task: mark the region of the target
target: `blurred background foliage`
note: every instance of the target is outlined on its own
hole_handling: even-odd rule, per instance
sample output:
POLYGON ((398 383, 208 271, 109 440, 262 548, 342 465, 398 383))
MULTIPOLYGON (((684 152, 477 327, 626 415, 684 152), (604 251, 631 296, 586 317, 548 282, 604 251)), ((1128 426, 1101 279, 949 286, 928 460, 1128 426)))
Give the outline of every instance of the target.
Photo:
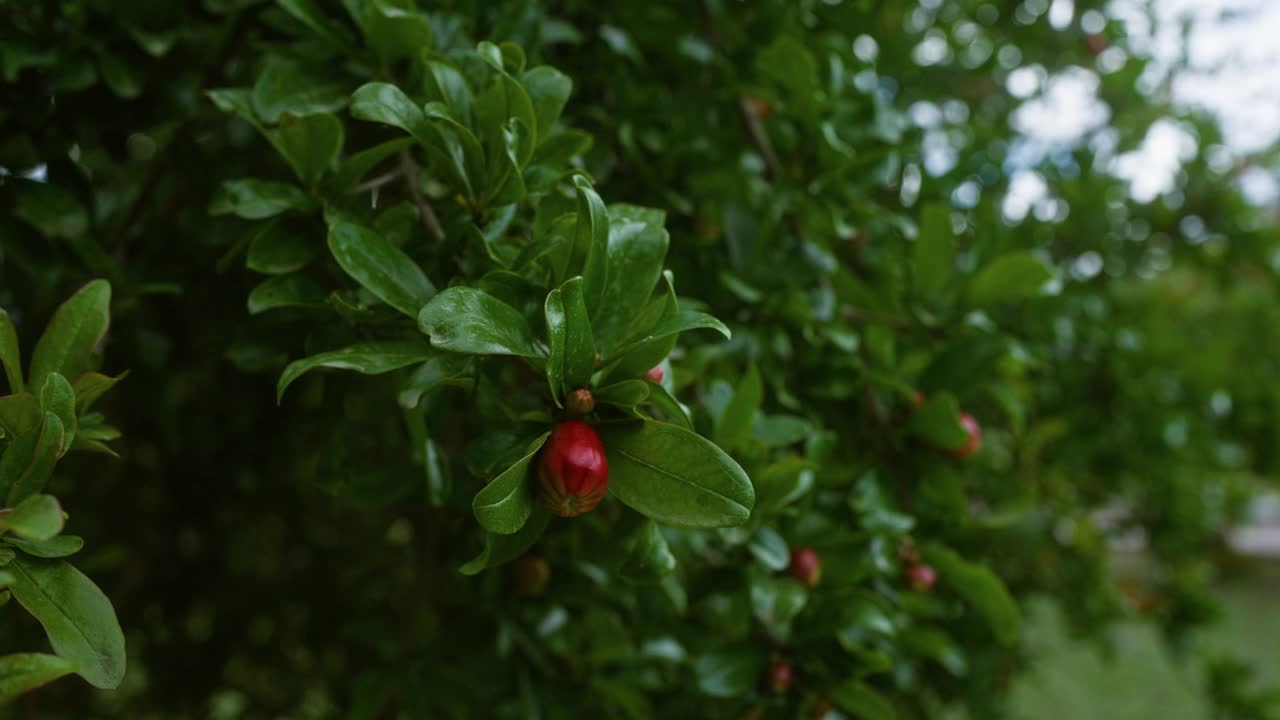
MULTIPOLYGON (((120 691, 98 692, 66 679, 0 712, 21 718, 770 717, 1149 717, 1155 706, 1101 709, 1079 696, 1114 697, 1130 689, 1097 667, 1116 661, 1133 683, 1176 686, 1199 717, 1262 718, 1277 712, 1250 665, 1249 637, 1277 631, 1259 604, 1277 597, 1260 564, 1233 551, 1228 530, 1259 516, 1255 499, 1277 476, 1278 253, 1275 200, 1241 192, 1247 172, 1276 173, 1276 148, 1244 152, 1227 145, 1213 116, 1174 104, 1121 24, 1094 0, 863 0, 673 3, 206 0, 202 2, 0 2, 0 298, 28 348, 56 304, 93 276, 115 287, 107 371, 131 371, 102 408, 123 431, 118 460, 68 456, 53 484, 86 548, 78 563, 112 598, 127 636, 131 668, 120 691), (757 486, 757 512, 745 529, 663 532, 680 566, 659 584, 629 584, 611 569, 634 523, 617 504, 551 529, 534 551, 550 564, 549 587, 531 596, 510 567, 467 578, 455 572, 480 546, 468 509, 473 488, 459 452, 445 458, 458 484, 443 507, 429 504, 421 451, 396 404, 395 378, 329 374, 307 379, 277 408, 274 382, 288 360, 326 344, 344 318, 327 308, 248 313, 245 299, 262 278, 242 266, 254 224, 208 210, 223 181, 249 176, 291 181, 292 170, 245 120, 216 108, 206 91, 281 82, 290 101, 341 116, 348 149, 387 138, 343 111, 351 90, 393 68, 411 93, 421 78, 415 42, 462 62, 480 40, 511 41, 575 82, 563 121, 594 139, 574 160, 606 199, 665 209, 677 286, 734 328, 731 343, 686 336, 672 358, 675 388, 707 432, 729 412, 754 416, 751 435, 733 448, 757 486), (912 433, 913 392, 954 399, 982 422, 984 450, 966 464, 949 461, 912 433), (1105 113, 1059 139, 1026 110, 1062 77, 1086 78, 1105 113), (1167 186, 1143 198, 1119 169, 1161 128, 1187 140, 1167 186), (778 576, 788 546, 820 551, 824 581, 805 598, 778 576), (933 595, 905 588, 899 550, 918 545, 942 577, 933 595), (954 260, 929 276, 919 260, 922 237, 955 242, 954 260), (782 698, 768 692, 762 674, 774 658, 795 666, 796 685, 782 698), (1030 615, 1022 630, 994 591, 982 596, 988 566, 1030 615), (1203 635, 1227 583, 1227 630, 1203 635), (1030 264, 993 281, 986 271, 1013 254, 1030 264), (352 20, 370 11, 387 20, 376 33, 352 20), (1140 672, 1156 656, 1182 674, 1140 672)), ((0 629, 4 647, 38 647, 41 629, 13 613, 0 629)), ((408 248, 433 241, 418 223, 386 217, 382 229, 408 248)), ((463 392, 446 390, 429 414, 467 413, 463 392)), ((297 232, 322 253, 323 226, 302 224, 297 232)))

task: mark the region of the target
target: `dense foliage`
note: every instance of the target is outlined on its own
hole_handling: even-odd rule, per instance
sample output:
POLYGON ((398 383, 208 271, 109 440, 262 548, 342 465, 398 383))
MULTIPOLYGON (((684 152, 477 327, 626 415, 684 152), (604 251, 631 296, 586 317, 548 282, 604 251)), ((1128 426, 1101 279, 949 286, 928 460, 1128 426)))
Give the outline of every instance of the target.
MULTIPOLYGON (((8 588, 0 687, 6 699, 73 672, 104 693, 70 678, 18 698, 16 718, 798 717, 927 718, 964 706, 972 717, 1000 718, 1008 684, 1024 665, 1019 604, 1036 594, 1057 597, 1076 631, 1099 637, 1111 621, 1142 614, 1179 642, 1214 613, 1208 584, 1224 569, 1222 533, 1276 464, 1277 234, 1229 179, 1256 158, 1229 158, 1212 120, 1175 111, 1157 91, 1138 92, 1144 67, 1094 1, 1076 0, 1065 23, 1048 21, 1049 1, 885 0, 654 3, 253 0, 6 3, 0 14, 0 355, 9 388, 0 408, 0 583, 8 588), (1011 128, 1021 101, 1005 83, 1016 68, 1097 73, 1110 121, 1047 149, 1011 128), (1196 145, 1173 187, 1151 202, 1137 202, 1107 167, 1158 122, 1176 122, 1196 145), (1107 561, 1112 540, 1137 536, 1150 548, 1150 573, 1118 586, 1107 561), (1011 180, 1033 172, 1048 190, 1020 213, 1008 203, 1011 180)), ((1257 718, 1270 711, 1231 658, 1204 658, 1221 717, 1257 718)))

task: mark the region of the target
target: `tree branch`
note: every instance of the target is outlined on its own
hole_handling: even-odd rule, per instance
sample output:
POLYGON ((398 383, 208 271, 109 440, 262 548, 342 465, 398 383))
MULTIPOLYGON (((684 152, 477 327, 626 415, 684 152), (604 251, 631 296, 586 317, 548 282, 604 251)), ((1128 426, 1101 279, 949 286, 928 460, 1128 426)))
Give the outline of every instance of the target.
POLYGON ((445 238, 445 232, 436 215, 423 194, 420 186, 421 170, 417 163, 407 149, 402 149, 399 154, 400 172, 404 176, 414 202, 418 210, 420 219, 424 226, 437 242, 443 242, 445 238))

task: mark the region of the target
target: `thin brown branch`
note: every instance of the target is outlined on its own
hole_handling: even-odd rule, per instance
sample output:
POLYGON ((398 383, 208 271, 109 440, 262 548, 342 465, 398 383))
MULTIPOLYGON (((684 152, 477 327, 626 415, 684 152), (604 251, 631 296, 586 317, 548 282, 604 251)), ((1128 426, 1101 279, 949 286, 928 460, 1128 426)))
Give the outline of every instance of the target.
POLYGON ((445 232, 438 218, 429 204, 420 187, 421 170, 417 163, 407 149, 402 149, 399 154, 400 170, 405 179, 419 214, 420 219, 424 226, 437 242, 443 242, 445 238, 445 232))
POLYGON ((378 189, 399 179, 404 173, 399 169, 396 169, 365 181, 349 190, 347 194, 358 194, 378 189))

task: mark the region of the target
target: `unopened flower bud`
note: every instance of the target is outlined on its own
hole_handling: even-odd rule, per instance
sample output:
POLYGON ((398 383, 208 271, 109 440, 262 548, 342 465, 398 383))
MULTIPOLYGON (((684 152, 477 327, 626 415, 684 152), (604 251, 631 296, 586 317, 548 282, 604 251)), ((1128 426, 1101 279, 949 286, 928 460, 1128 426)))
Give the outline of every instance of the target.
POLYGON ((591 426, 579 421, 566 421, 555 428, 543 450, 538 472, 541 500, 555 513, 564 517, 575 516, 594 509, 606 495, 608 480, 608 465, 604 449, 598 434, 591 426))
POLYGON ((592 394, 587 388, 580 388, 572 391, 566 399, 565 405, 568 411, 576 415, 584 415, 588 414, 594 410, 595 404, 592 394))

